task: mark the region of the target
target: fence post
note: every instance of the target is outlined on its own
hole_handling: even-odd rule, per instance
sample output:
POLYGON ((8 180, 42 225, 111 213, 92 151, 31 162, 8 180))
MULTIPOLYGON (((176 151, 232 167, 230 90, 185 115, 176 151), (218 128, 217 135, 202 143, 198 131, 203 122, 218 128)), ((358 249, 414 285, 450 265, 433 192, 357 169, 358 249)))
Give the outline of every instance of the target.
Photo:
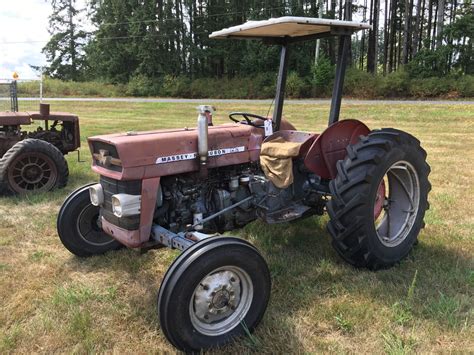
POLYGON ((41 67, 40 76, 40 103, 42 103, 43 95, 43 67, 41 67))

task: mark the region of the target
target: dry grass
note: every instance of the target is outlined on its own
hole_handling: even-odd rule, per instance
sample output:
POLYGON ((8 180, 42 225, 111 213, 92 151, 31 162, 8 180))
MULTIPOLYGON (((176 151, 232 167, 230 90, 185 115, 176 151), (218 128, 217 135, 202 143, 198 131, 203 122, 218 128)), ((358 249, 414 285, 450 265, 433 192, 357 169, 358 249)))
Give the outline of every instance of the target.
MULTIPOLYGON (((263 322, 254 335, 226 348, 225 352, 333 352, 407 353, 412 352, 473 352, 474 224, 471 205, 474 194, 474 115, 473 106, 421 105, 348 105, 343 111, 345 117, 361 118, 371 127, 397 127, 418 136, 428 152, 433 189, 430 196, 431 207, 426 217, 427 224, 420 236, 420 242, 406 261, 388 271, 372 272, 354 269, 343 262, 332 249, 325 229, 326 219, 312 218, 288 225, 283 228, 254 223, 237 233, 255 244, 267 258, 273 278, 272 298, 263 322)), ((18 198, 0 198, 0 352, 134 352, 147 353, 173 350, 160 332, 156 311, 156 295, 164 272, 177 253, 169 250, 154 251, 142 256, 135 250, 124 250, 99 257, 80 259, 69 254, 60 244, 55 227, 56 214, 65 196, 76 187, 97 179, 89 170, 89 156, 85 147, 81 150, 86 163, 77 163, 74 155, 68 156, 72 178, 67 189, 48 194, 18 198)), ((82 138, 99 133, 195 125, 194 104, 166 104, 86 103, 53 103, 53 108, 77 113, 82 119, 82 138)), ((319 131, 325 127, 328 105, 287 105, 285 114, 299 129, 319 131)), ((226 112, 237 109, 266 114, 266 105, 219 104, 217 121, 224 122, 226 112)))

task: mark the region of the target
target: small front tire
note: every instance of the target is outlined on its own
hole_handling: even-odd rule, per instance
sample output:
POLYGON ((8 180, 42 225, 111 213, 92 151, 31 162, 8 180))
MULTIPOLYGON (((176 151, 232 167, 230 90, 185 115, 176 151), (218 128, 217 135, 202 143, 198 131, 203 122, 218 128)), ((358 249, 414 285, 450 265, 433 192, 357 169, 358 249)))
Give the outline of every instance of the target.
POLYGON ((120 248, 122 244, 103 232, 98 224, 99 212, 99 207, 92 205, 90 200, 88 187, 94 184, 89 184, 79 188, 69 195, 63 204, 59 212, 57 222, 57 229, 59 237, 64 246, 72 253, 80 257, 85 257, 103 254, 109 251, 120 248))
POLYGON ((184 351, 196 351, 225 345, 236 338, 254 330, 264 315, 269 299, 271 286, 270 275, 266 262, 254 246, 243 240, 231 237, 213 237, 194 244, 177 258, 167 272, 161 285, 158 300, 158 309, 161 328, 167 339, 178 349, 184 351))

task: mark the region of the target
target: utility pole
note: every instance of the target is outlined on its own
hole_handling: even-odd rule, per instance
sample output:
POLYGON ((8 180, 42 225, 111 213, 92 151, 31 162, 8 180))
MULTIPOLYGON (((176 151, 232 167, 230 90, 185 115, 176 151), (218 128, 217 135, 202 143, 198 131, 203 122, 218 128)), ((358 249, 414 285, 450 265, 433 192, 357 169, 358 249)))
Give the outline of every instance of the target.
MULTIPOLYGON (((317 39, 316 42, 315 54, 314 61, 314 66, 316 66, 318 64, 320 52, 320 39, 317 39)), ((318 0, 317 4, 318 10, 318 15, 321 19, 322 15, 321 2, 323 0, 318 0)))

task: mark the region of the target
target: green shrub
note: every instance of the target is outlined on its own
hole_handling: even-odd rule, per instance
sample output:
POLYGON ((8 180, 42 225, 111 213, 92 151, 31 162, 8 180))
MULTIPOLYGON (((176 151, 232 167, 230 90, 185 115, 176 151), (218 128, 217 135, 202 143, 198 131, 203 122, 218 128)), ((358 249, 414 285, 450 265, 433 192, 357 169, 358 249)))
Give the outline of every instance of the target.
POLYGON ((297 73, 295 72, 290 72, 287 78, 286 85, 286 96, 293 98, 299 98, 306 97, 310 96, 308 88, 308 86, 303 78, 299 77, 297 73))
MULTIPOLYGON (((120 96, 126 96, 126 86, 118 84, 116 85, 99 82, 81 82, 63 81, 46 77, 43 80, 43 97, 50 97, 75 96, 79 97, 86 96, 109 97, 120 96)), ((18 82, 18 93, 20 97, 39 97, 40 91, 40 81, 32 81, 30 82, 18 82)))
POLYGON ((277 75, 274 73, 260 73, 250 79, 249 87, 250 85, 249 93, 250 98, 270 98, 274 97, 276 91, 276 87, 277 75))
POLYGON ((141 74, 139 74, 132 77, 128 83, 127 86, 126 94, 130 96, 158 96, 160 89, 160 83, 153 79, 141 74))
POLYGON ((191 97, 191 82, 189 78, 182 76, 165 75, 163 81, 163 85, 159 93, 164 96, 179 97, 191 97))
POLYGON ((468 75, 461 77, 457 82, 458 91, 460 96, 463 97, 474 97, 474 75, 468 75))
POLYGON ((331 93, 335 67, 331 64, 330 59, 322 55, 319 59, 317 64, 313 66, 312 71, 313 74, 312 83, 314 86, 313 95, 320 95, 325 96, 331 93))
POLYGON ((344 94, 352 97, 365 98, 371 98, 377 96, 376 89, 376 84, 378 77, 364 71, 359 70, 354 68, 348 68, 346 76, 344 83, 344 94))
POLYGON ((410 90, 409 92, 410 96, 423 98, 430 97, 438 97, 449 93, 455 91, 455 82, 453 78, 446 78, 433 77, 429 78, 416 79, 411 80, 410 90))
MULTIPOLYGON (((277 78, 275 73, 261 73, 251 77, 217 78, 197 78, 193 80, 184 76, 177 76, 167 75, 159 79, 153 79, 143 75, 136 75, 132 77, 128 84, 111 84, 100 82, 74 82, 45 78, 43 82, 43 97, 54 97, 72 96, 81 97, 87 96, 104 97, 137 96, 154 96, 196 98, 237 99, 263 99, 275 97, 276 82, 277 78)), ((459 77, 453 76, 418 78, 411 77, 408 71, 401 69, 385 76, 377 76, 352 68, 348 68, 344 84, 344 95, 359 98, 397 98, 474 97, 474 76, 468 75, 459 77)), ((301 77, 295 72, 290 72, 287 77, 286 96, 293 98, 318 97, 327 97, 331 95, 333 83, 334 69, 327 58, 321 58, 320 63, 314 68, 312 77, 301 77)), ((18 82, 19 97, 39 97, 39 81, 31 82, 18 82)))
POLYGON ((393 72, 389 74, 384 77, 377 77, 375 89, 376 91, 376 96, 387 97, 385 98, 403 97, 407 97, 409 93, 410 79, 408 74, 405 70, 401 69, 399 71, 393 72))
POLYGON ((447 59, 452 51, 452 49, 448 46, 442 46, 434 50, 424 49, 420 50, 410 62, 405 67, 411 78, 422 78, 441 77, 447 75, 449 72, 449 62, 447 59))

